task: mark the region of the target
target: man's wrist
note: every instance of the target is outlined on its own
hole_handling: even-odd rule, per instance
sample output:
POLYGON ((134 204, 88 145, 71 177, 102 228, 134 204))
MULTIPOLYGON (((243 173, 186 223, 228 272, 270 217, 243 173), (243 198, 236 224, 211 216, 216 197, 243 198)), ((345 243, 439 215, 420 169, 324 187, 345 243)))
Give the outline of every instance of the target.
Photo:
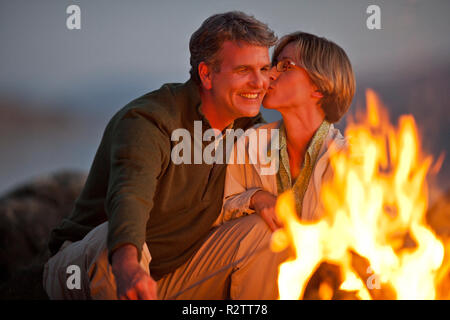
POLYGON ((121 265, 124 263, 131 263, 135 262, 138 263, 138 254, 137 249, 134 245, 130 244, 124 244, 114 250, 111 257, 111 260, 113 268, 121 265))

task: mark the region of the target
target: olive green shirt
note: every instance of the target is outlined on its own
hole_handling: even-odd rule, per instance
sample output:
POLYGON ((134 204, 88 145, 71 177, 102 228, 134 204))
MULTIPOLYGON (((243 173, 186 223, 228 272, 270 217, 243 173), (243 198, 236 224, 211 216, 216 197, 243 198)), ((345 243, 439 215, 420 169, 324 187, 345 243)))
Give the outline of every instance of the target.
MULTIPOLYGON (((168 84, 133 101, 116 113, 106 127, 83 190, 77 200, 71 215, 52 231, 48 247, 53 255, 57 252, 65 240, 76 241, 81 239, 96 226, 108 220, 108 244, 109 260, 113 251, 123 244, 131 244, 137 247, 140 259, 141 249, 145 240, 152 256, 150 271, 155 280, 172 271, 189 259, 201 245, 221 211, 226 169, 226 164, 188 164, 184 163, 176 164, 171 160, 171 150, 179 141, 171 141, 172 132, 176 129, 183 128, 190 132, 192 146, 194 146, 194 121, 202 121, 202 133, 211 128, 209 122, 200 111, 201 101, 197 85, 191 79, 183 84, 168 84)), ((253 118, 241 118, 234 121, 234 128, 246 129, 263 120, 260 114, 253 118)), ((203 141, 202 148, 212 143, 203 141)), ((192 147, 191 155, 193 160, 194 151, 192 147)))
POLYGON ((330 123, 324 120, 316 131, 311 140, 306 151, 299 175, 295 181, 292 180, 289 162, 289 156, 287 151, 286 132, 283 121, 280 128, 279 148, 280 146, 280 164, 277 176, 277 183, 278 195, 289 189, 292 189, 295 197, 297 214, 300 216, 302 211, 302 206, 304 195, 307 189, 310 179, 312 173, 318 158, 320 150, 330 128, 330 123))

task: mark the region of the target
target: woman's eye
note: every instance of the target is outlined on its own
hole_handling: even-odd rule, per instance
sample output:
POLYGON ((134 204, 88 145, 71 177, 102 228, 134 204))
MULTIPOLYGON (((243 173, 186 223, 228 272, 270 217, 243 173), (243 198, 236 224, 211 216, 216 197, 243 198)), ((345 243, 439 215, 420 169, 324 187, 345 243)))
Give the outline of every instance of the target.
POLYGON ((288 60, 285 65, 285 68, 288 69, 294 69, 294 67, 288 60))

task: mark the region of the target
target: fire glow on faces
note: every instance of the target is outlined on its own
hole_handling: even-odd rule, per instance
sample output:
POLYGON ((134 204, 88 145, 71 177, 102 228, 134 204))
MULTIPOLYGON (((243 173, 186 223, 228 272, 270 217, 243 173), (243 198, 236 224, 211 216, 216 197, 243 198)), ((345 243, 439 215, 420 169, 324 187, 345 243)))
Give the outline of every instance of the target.
POLYGON ((317 95, 317 88, 312 81, 307 73, 303 68, 299 67, 296 61, 295 48, 293 43, 286 45, 277 58, 277 61, 288 60, 293 62, 297 65, 292 65, 284 72, 277 72, 275 65, 271 71, 271 82, 268 90, 263 102, 264 108, 273 109, 281 111, 287 108, 293 108, 305 106, 315 105, 319 97, 317 95))
POLYGON ((229 41, 225 41, 220 52, 220 71, 216 72, 211 72, 210 77, 211 83, 210 92, 216 106, 220 106, 226 114, 233 118, 248 117, 252 117, 258 114, 261 104, 269 85, 270 61, 268 48, 264 47, 246 44, 239 44, 229 41))

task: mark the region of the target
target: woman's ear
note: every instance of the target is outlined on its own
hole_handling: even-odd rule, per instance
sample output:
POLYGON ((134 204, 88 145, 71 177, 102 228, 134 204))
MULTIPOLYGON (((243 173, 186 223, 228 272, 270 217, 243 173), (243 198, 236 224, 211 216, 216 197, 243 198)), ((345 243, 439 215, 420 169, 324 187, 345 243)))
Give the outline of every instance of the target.
POLYGON ((314 98, 323 98, 323 93, 318 90, 317 90, 313 92, 312 95, 314 98))
POLYGON ((212 88, 211 77, 211 72, 210 68, 205 62, 201 62, 198 66, 198 73, 203 86, 206 90, 210 90, 212 88))

